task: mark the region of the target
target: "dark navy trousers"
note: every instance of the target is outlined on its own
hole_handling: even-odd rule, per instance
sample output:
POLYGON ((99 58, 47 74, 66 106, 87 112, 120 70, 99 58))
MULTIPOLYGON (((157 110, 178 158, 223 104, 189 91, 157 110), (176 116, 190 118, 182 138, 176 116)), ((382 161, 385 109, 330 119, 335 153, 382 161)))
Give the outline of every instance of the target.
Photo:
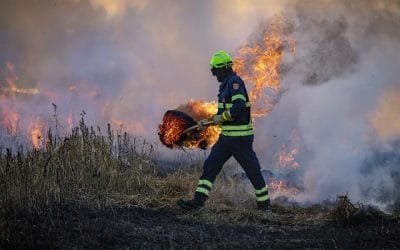
POLYGON ((216 177, 220 172, 225 162, 232 156, 236 159, 243 169, 250 180, 255 189, 259 189, 264 188, 266 184, 260 170, 260 164, 253 148, 254 135, 248 136, 230 137, 221 135, 216 143, 212 148, 210 154, 204 163, 203 168, 203 173, 200 179, 205 179, 210 181, 213 183, 216 177))

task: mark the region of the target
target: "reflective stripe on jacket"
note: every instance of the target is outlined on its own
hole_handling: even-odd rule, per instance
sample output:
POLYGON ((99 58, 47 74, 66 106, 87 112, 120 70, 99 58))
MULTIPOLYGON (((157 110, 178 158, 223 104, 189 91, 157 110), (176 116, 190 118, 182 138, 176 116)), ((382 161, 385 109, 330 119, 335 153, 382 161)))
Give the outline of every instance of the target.
POLYGON ((222 123, 221 128, 221 135, 228 136, 248 136, 254 134, 253 126, 250 115, 250 104, 248 95, 246 90, 245 85, 242 79, 233 72, 219 87, 218 102, 218 114, 221 114, 228 109, 233 119, 232 121, 227 121, 222 123))

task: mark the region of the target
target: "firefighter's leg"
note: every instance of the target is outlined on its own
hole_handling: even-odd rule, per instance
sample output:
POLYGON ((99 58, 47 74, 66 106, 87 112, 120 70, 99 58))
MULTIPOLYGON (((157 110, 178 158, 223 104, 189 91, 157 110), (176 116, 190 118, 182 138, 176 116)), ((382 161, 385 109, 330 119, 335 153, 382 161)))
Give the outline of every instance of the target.
POLYGON ((181 207, 187 210, 192 210, 197 209, 203 206, 205 202, 208 197, 212 187, 214 180, 221 170, 224 164, 231 156, 231 154, 224 138, 220 137, 216 144, 212 148, 210 154, 205 161, 203 167, 203 173, 199 180, 194 196, 193 200, 180 200, 176 203, 181 207))
POLYGON ((225 137, 220 137, 216 144, 213 146, 209 155, 205 161, 203 167, 203 171, 202 175, 199 179, 204 179, 213 182, 218 174, 219 174, 222 168, 225 163, 232 155, 231 151, 230 150, 230 145, 227 144, 226 139, 225 137))
POLYGON ((269 207, 270 201, 268 192, 268 188, 263 177, 261 173, 261 169, 260 164, 252 146, 253 142, 253 136, 247 136, 243 137, 234 138, 238 141, 236 143, 232 143, 232 152, 234 157, 239 163, 242 167, 246 173, 252 184, 254 188, 258 207, 262 209, 269 207))

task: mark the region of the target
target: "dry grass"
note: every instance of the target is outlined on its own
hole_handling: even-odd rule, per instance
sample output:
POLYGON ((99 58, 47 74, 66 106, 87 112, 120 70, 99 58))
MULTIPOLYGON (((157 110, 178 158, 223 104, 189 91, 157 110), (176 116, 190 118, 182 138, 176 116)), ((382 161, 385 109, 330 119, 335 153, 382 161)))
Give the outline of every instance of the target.
MULTIPOLYGON (((191 198, 201 172, 199 166, 182 166, 171 173, 161 175, 158 167, 154 165, 152 160, 154 148, 144 140, 113 132, 109 126, 104 136, 101 131, 86 126, 82 119, 79 127, 75 128, 69 136, 60 142, 56 142, 54 135, 49 130, 47 143, 44 149, 27 151, 21 150, 14 152, 7 150, 0 154, 0 237, 0 248, 10 246, 34 247, 39 245, 48 247, 63 248, 55 242, 74 242, 70 239, 80 239, 82 244, 93 246, 105 237, 118 237, 127 222, 134 231, 142 213, 149 217, 149 221, 145 220, 145 224, 150 223, 149 230, 160 230, 156 220, 163 220, 166 227, 178 223, 172 230, 181 230, 179 225, 202 225, 212 228, 227 224, 231 229, 220 234, 228 234, 230 230, 241 230, 244 226, 256 231, 260 228, 274 232, 280 232, 279 225, 294 227, 322 226, 327 220, 343 224, 360 215, 358 208, 350 202, 346 196, 340 196, 335 209, 329 210, 317 205, 304 208, 274 204, 270 213, 255 210, 255 200, 251 187, 225 170, 217 179, 206 207, 202 211, 186 213, 176 208, 175 201, 181 197, 191 198), (129 217, 131 213, 136 214, 133 221, 129 217), (175 213, 174 217, 168 219, 170 213, 175 213), (40 243, 40 237, 44 237, 44 242, 40 243), (158 218, 151 219, 153 213, 158 218)), ((149 231, 149 235, 153 235, 154 231, 149 231)))
MULTIPOLYGON (((25 216, 43 218, 50 221, 56 218, 62 218, 66 207, 77 210, 82 207, 93 207, 99 210, 111 207, 175 207, 176 200, 183 197, 191 198, 201 172, 199 167, 183 166, 166 175, 160 175, 158 167, 153 164, 153 146, 142 139, 133 138, 124 133, 114 133, 109 126, 105 135, 101 130, 88 127, 82 119, 79 126, 75 128, 69 136, 60 141, 51 131, 48 132, 46 145, 43 149, 26 151, 22 149, 13 152, 9 149, 0 154, 0 215, 4 223, 0 223, 0 240, 14 238, 13 231, 15 227, 24 222, 15 219, 25 216)), ((228 206, 235 200, 234 192, 242 192, 233 178, 220 178, 213 193, 214 198, 210 206, 214 208, 228 206)))
POLYGON ((349 198, 345 195, 340 195, 342 196, 338 196, 337 203, 336 207, 332 209, 329 215, 337 224, 346 224, 350 222, 350 220, 358 210, 355 205, 351 203, 349 198))
POLYGON ((70 201, 87 201, 87 197, 96 197, 96 203, 106 202, 106 194, 115 192, 129 194, 135 193, 139 190, 147 190, 152 176, 156 175, 156 170, 149 160, 151 152, 151 146, 145 145, 139 145, 142 149, 147 147, 148 152, 137 153, 135 149, 138 145, 130 144, 130 138, 126 135, 116 137, 118 141, 114 142, 114 138, 110 129, 108 136, 97 135, 93 129, 88 127, 82 122, 80 127, 75 129, 70 136, 61 143, 57 145, 53 143, 51 132, 45 149, 26 152, 20 150, 14 153, 9 150, 4 154, 0 156, 0 186, 3 191, 0 195, 0 201, 3 212, 19 210, 36 211, 46 208, 51 208, 70 201), (118 148, 113 153, 113 147, 118 148))

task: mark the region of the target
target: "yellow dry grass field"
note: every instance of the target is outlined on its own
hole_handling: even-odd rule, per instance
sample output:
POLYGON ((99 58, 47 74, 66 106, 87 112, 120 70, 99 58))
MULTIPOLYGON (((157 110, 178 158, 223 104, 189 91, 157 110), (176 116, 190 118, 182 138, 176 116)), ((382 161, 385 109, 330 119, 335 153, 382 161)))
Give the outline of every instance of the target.
POLYGON ((306 206, 281 202, 278 198, 274 201, 270 212, 257 211, 249 189, 240 180, 225 171, 219 176, 206 207, 202 210, 194 212, 184 212, 175 205, 176 200, 183 197, 190 198, 200 174, 200 166, 185 166, 166 172, 152 160, 154 147, 146 141, 113 132, 110 126, 105 134, 85 125, 83 119, 69 136, 60 141, 49 130, 46 145, 43 149, 25 151, 21 149, 13 152, 9 149, 2 149, 0 160, 0 248, 52 248, 59 249, 82 248, 204 248, 209 249, 262 248, 266 247, 337 248, 356 246, 368 247, 373 246, 393 248, 397 246, 399 215, 388 215, 360 204, 354 204, 345 196, 340 196, 336 202, 306 206))

